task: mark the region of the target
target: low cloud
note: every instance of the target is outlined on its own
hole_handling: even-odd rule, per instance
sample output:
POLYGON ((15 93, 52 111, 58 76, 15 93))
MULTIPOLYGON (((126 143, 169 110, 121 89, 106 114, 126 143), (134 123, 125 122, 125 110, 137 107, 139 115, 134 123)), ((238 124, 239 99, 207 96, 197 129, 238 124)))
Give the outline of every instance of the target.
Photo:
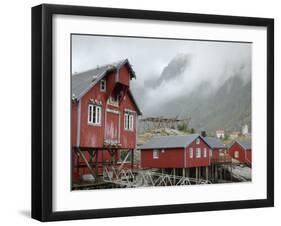
POLYGON ((149 114, 154 111, 156 107, 183 95, 187 95, 195 90, 206 95, 213 90, 217 89, 228 79, 233 76, 240 76, 246 83, 251 77, 251 44, 245 43, 218 42, 202 41, 174 40, 134 38, 128 38, 74 35, 72 38, 72 66, 73 64, 72 72, 79 72, 94 68, 98 65, 108 64, 123 59, 128 58, 136 73, 137 78, 131 82, 132 90, 144 114, 149 114), (200 90, 200 86, 203 82, 208 84, 204 86, 204 90, 200 90))

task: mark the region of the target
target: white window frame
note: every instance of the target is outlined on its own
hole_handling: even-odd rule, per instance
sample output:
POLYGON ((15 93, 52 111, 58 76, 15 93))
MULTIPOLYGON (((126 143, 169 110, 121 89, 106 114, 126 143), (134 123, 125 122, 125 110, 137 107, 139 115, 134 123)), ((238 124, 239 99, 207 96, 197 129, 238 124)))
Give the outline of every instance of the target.
POLYGON ((153 159, 159 159, 159 150, 157 149, 153 149, 153 159))
POLYGON ((106 81, 107 80, 103 79, 101 80, 100 81, 100 91, 102 92, 106 92, 106 81))
POLYGON ((207 150, 206 146, 203 150, 203 157, 206 158, 207 156, 207 150))
POLYGON ((201 158, 201 148, 196 148, 196 158, 201 158))
POLYGON ((124 115, 124 129, 128 131, 134 131, 134 114, 129 112, 125 112, 124 115))
POLYGON ((239 158, 239 151, 235 150, 237 151, 234 151, 234 158, 239 158))
POLYGON ((89 104, 88 107, 88 124, 92 125, 99 126, 101 125, 102 117, 102 106, 94 104, 89 104))
POLYGON ((212 157, 213 153, 212 154, 212 149, 209 149, 209 156, 212 157))
POLYGON ((197 138, 196 140, 196 144, 200 144, 200 138, 197 138))
POLYGON ((129 130, 133 131, 134 129, 134 115, 133 114, 129 114, 129 130))
POLYGON ((192 158, 193 158, 193 148, 191 146, 189 149, 189 157, 192 158))

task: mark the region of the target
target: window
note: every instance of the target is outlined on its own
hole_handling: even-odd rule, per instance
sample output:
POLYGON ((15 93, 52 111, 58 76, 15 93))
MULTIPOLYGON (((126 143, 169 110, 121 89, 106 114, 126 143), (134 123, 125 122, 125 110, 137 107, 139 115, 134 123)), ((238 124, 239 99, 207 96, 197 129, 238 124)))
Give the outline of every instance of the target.
POLYGON ((101 80, 100 83, 100 91, 105 92, 106 92, 106 80, 101 80))
POLYGON ((196 140, 196 144, 200 144, 200 138, 197 138, 196 140))
POLYGON ((153 151, 153 159, 159 159, 159 150, 155 149, 153 151))
POLYGON ((212 157, 212 151, 213 150, 209 149, 209 156, 212 157))
POLYGON ((189 157, 192 158, 193 158, 193 149, 194 148, 190 147, 189 152, 189 157))
POLYGON ((204 148, 203 157, 206 158, 207 156, 207 148, 204 148))
POLYGON ((133 131, 134 129, 134 115, 133 113, 125 112, 124 115, 124 126, 125 130, 128 130, 133 131))
POLYGON ((90 124, 97 125, 101 125, 101 106, 96 105, 92 104, 89 104, 88 107, 88 123, 90 124))
POLYGON ((234 157, 237 158, 239 158, 239 151, 235 151, 234 153, 234 157))
POLYGON ((219 149, 219 155, 222 156, 224 155, 222 154, 224 154, 222 149, 219 149))
POLYGON ((201 156, 201 149, 200 148, 196 148, 196 158, 200 158, 201 156))

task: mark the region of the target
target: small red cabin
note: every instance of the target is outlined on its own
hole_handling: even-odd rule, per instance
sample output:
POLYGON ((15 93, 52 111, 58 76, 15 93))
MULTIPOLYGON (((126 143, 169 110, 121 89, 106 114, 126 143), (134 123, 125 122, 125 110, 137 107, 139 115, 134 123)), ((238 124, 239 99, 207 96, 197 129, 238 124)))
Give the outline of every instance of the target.
POLYGON ((82 73, 72 75, 72 96, 71 127, 72 157, 73 181, 77 181, 82 174, 92 173, 97 176, 102 173, 102 168, 105 163, 116 163, 119 158, 121 148, 133 151, 136 146, 136 119, 141 113, 130 90, 130 80, 136 77, 134 72, 128 60, 127 59, 118 62, 93 69, 82 73))
POLYGON ((191 134, 193 135, 179 136, 157 136, 153 138, 148 142, 140 147, 141 153, 141 167, 144 168, 188 168, 206 166, 210 166, 210 161, 209 156, 210 148, 201 136, 197 134, 191 134))
POLYGON ((252 154, 251 141, 249 140, 247 141, 235 141, 229 149, 229 153, 231 156, 233 158, 237 160, 241 163, 244 163, 248 165, 251 165, 252 161, 252 154))

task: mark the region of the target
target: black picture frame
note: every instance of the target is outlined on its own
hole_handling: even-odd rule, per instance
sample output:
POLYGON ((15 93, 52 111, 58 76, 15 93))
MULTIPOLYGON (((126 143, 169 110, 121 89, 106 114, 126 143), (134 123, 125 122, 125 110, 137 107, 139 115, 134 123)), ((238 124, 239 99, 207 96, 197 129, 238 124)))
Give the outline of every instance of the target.
POLYGON ((42 221, 48 221, 116 217, 173 213, 222 210, 265 207, 270 207, 274 206, 274 20, 266 18, 240 17, 234 16, 210 15, 170 12, 135 10, 129 9, 107 8, 43 4, 32 8, 32 218, 42 221), (267 28, 267 198, 254 200, 217 202, 186 204, 175 204, 167 205, 104 209, 86 210, 79 210, 56 212, 52 210, 52 115, 53 108, 52 101, 53 96, 52 89, 52 19, 54 14, 90 16, 118 18, 123 18, 189 22, 217 24, 259 26, 267 28))

